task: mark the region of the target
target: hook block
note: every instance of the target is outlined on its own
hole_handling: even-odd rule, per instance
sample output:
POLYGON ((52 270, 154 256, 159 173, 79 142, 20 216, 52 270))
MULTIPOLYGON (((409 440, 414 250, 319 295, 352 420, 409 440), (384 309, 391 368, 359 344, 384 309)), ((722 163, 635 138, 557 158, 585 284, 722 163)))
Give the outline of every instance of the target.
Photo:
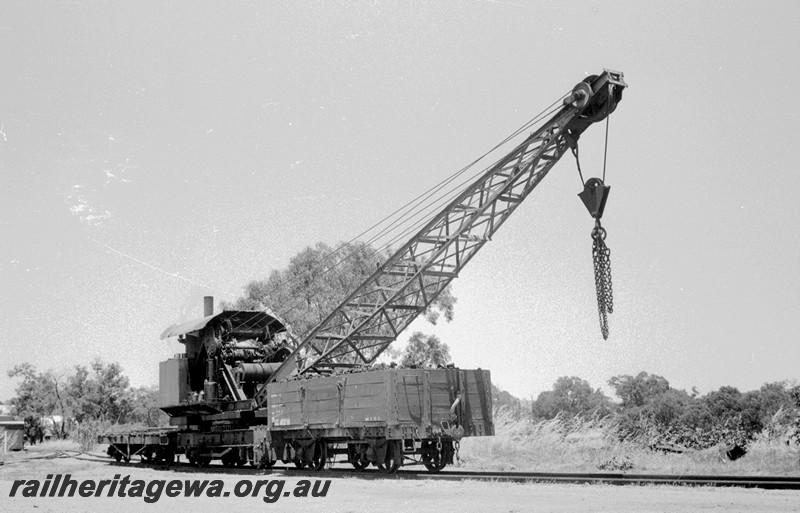
POLYGON ((599 220, 603 214, 610 188, 609 186, 604 185, 603 181, 599 178, 591 178, 585 182, 583 191, 578 195, 583 202, 592 217, 599 220))

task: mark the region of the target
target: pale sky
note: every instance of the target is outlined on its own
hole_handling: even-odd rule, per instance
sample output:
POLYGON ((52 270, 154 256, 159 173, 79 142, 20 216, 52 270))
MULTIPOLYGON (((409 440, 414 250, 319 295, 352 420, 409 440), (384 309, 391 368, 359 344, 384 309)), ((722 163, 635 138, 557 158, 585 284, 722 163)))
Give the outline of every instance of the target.
MULTIPOLYGON (((120 362, 134 385, 157 384, 158 362, 181 350, 180 343, 158 340, 163 329, 180 320, 201 316, 203 295, 234 300, 249 280, 263 278, 309 244, 348 240, 489 149, 584 78, 608 68, 623 71, 630 86, 610 121, 607 182, 612 188, 605 214, 614 280, 615 306, 607 342, 598 327, 591 258, 591 219, 576 196, 581 188, 573 157, 566 156, 454 282, 455 321, 436 327, 416 322, 411 328, 440 335, 459 367, 491 369, 494 383, 524 398, 548 389, 559 376, 580 376, 599 388, 612 376, 646 371, 664 376, 676 387, 706 392, 727 384, 751 391, 765 382, 800 378, 800 268, 798 147, 800 2, 498 1, 462 2, 291 2, 266 4, 203 2, 4 2, 0 23, 0 324, 4 339, 0 361, 0 401, 12 398, 15 384, 5 373, 22 361, 62 373, 96 358, 120 362)), ((604 125, 590 127, 581 141, 582 168, 589 177, 602 172, 604 125)))

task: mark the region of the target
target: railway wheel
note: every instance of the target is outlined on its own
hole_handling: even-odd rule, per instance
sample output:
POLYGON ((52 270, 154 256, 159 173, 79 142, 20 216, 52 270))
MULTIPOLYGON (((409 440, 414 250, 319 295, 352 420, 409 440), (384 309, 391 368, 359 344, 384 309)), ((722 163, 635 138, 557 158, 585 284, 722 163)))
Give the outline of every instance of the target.
POLYGON ((200 450, 196 447, 188 447, 185 452, 188 462, 193 466, 199 466, 199 460, 200 450))
POLYGON ((252 459, 252 454, 249 453, 247 449, 239 449, 235 451, 235 466, 239 467, 243 467, 247 463, 249 459, 252 459))
POLYGON ((114 454, 114 456, 113 456, 117 463, 121 462, 123 455, 120 451, 117 450, 114 454))
POLYGON ((386 456, 383 464, 378 465, 379 469, 388 474, 394 474, 402 465, 403 460, 402 445, 402 441, 398 440, 389 440, 387 443, 386 456))
POLYGON ((173 449, 167 449, 163 454, 162 460, 165 464, 170 465, 174 464, 175 458, 175 453, 173 449))
POLYGON ((444 445, 435 443, 431 441, 424 441, 422 448, 422 462, 428 471, 434 473, 438 472, 446 466, 446 461, 444 451, 444 445))
POLYGON ((327 459, 327 444, 323 441, 319 441, 314 444, 313 452, 314 451, 310 467, 311 468, 316 471, 322 470, 325 466, 327 459))
POLYGON ((352 445, 348 445, 348 459, 356 471, 361 472, 369 465, 369 461, 363 461, 361 458, 361 453, 359 450, 359 446, 351 444, 352 445))
POLYGON ((232 468, 238 466, 242 466, 245 462, 237 450, 231 450, 222 457, 222 462, 225 467, 232 468))
POLYGON ((141 453, 141 459, 146 462, 151 463, 155 461, 155 452, 153 449, 148 447, 148 448, 143 449, 141 453))

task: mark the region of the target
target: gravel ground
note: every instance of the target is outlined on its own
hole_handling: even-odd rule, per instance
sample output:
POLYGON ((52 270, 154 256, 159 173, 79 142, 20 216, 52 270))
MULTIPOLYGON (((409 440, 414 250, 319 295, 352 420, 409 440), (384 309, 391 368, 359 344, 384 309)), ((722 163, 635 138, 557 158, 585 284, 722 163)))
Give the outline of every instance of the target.
POLYGON ((250 476, 227 475, 211 472, 202 474, 139 468, 134 464, 125 468, 73 458, 37 459, 17 457, 0 466, 0 511, 19 512, 27 511, 64 513, 90 511, 132 512, 163 511, 165 507, 191 512, 248 511, 270 508, 288 512, 352 512, 405 511, 446 513, 485 512, 680 512, 715 511, 756 513, 767 512, 800 511, 800 491, 781 491, 728 488, 649 486, 518 484, 483 482, 447 482, 373 480, 350 477, 332 478, 325 497, 296 497, 291 494, 304 479, 281 474, 250 476), (48 474, 70 474, 73 480, 108 480, 129 478, 131 488, 134 480, 220 480, 227 497, 167 497, 165 490, 157 501, 149 503, 142 497, 107 497, 107 489, 98 497, 23 497, 24 487, 19 485, 15 497, 9 497, 15 480, 45 480, 48 474), (283 481, 281 493, 274 495, 280 483, 265 484, 256 496, 236 497, 234 491, 241 480, 240 491, 260 480, 283 481), (272 494, 277 500, 271 503, 263 499, 272 494))

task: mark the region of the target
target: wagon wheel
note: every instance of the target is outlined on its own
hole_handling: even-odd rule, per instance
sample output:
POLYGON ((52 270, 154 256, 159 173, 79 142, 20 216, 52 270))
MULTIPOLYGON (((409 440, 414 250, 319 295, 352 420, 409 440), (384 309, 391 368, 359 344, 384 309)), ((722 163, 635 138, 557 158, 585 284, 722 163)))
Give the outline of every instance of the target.
POLYGON ((313 470, 318 471, 322 470, 325 466, 327 458, 327 444, 323 441, 319 441, 314 444, 314 455, 310 466, 313 470))
POLYGON ((200 461, 199 455, 201 451, 196 447, 188 447, 185 451, 186 456, 189 463, 193 466, 200 466, 199 460, 200 461))
POLYGON ((156 448, 151 447, 144 450, 142 454, 143 458, 150 463, 154 463, 158 461, 158 454, 156 448))
POLYGON ((173 449, 169 449, 165 451, 165 452, 162 459, 165 464, 170 465, 174 463, 175 459, 175 453, 173 449))
POLYGON ((356 471, 361 472, 368 466, 369 462, 365 462, 361 460, 360 453, 357 449, 357 445, 348 445, 348 459, 356 471))
POLYGON ((225 467, 232 468, 236 466, 236 465, 240 465, 240 459, 238 454, 232 450, 225 454, 222 458, 222 462, 225 467))
POLYGON ((389 440, 387 443, 386 456, 384 462, 376 466, 382 471, 388 474, 394 474, 402 465, 402 460, 403 458, 401 442, 398 440, 389 440))
POLYGON ((439 450, 433 442, 426 442, 423 444, 422 457, 422 461, 424 465, 430 472, 435 473, 443 469, 446 465, 444 454, 444 445, 439 450))

